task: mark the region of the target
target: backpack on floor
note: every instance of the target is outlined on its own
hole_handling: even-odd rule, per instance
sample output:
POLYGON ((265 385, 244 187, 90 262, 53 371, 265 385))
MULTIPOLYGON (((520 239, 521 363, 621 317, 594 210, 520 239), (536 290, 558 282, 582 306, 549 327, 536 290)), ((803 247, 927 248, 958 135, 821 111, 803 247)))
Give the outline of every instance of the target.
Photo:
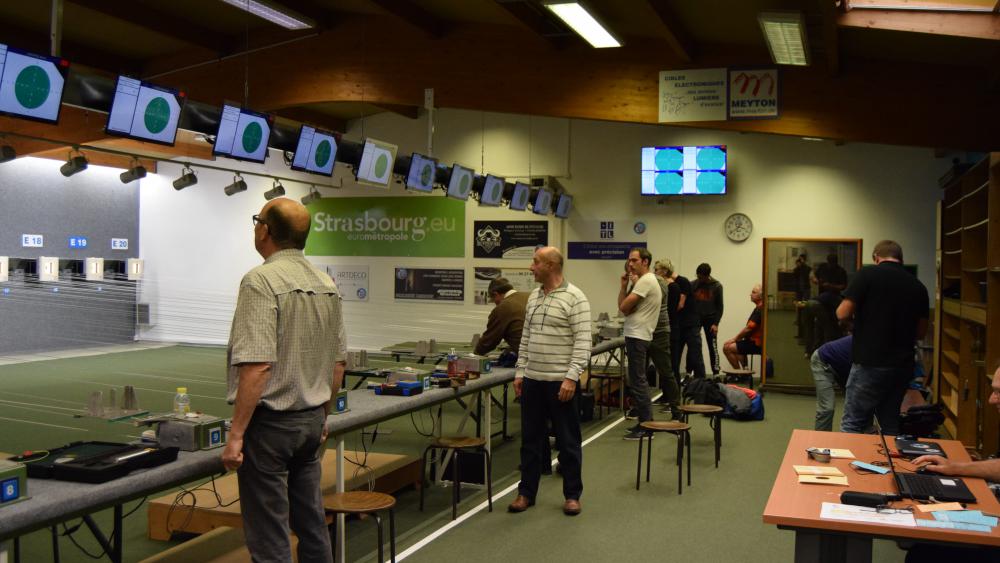
POLYGON ((726 397, 715 382, 703 377, 696 377, 688 381, 683 391, 683 397, 694 403, 699 404, 715 405, 725 408, 727 405, 726 397))
POLYGON ((720 390, 725 396, 727 404, 725 407, 722 415, 730 418, 743 419, 749 415, 751 408, 751 398, 741 388, 734 385, 728 385, 720 383, 718 386, 720 390))

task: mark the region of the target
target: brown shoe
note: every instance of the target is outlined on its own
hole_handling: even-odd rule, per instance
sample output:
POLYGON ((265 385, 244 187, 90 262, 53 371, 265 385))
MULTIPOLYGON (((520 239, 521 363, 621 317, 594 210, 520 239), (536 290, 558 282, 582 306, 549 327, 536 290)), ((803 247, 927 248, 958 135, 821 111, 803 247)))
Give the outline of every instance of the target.
POLYGON ((563 506, 563 510, 564 514, 572 516, 579 515, 582 509, 579 500, 575 499, 567 499, 563 506))
POLYGON ((522 495, 518 495, 514 501, 508 506, 508 511, 514 513, 518 513, 523 512, 530 507, 534 505, 534 501, 522 495))

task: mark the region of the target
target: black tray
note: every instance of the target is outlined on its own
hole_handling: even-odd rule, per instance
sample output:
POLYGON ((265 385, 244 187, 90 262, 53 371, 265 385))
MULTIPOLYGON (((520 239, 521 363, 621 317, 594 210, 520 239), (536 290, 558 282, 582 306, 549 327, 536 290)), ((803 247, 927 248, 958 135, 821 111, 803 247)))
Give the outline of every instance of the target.
POLYGON ((154 467, 176 460, 179 448, 175 447, 163 448, 152 446, 93 441, 84 442, 69 443, 62 447, 49 450, 47 454, 42 457, 35 455, 24 459, 29 477, 89 483, 102 483, 119 478, 136 469, 154 467))

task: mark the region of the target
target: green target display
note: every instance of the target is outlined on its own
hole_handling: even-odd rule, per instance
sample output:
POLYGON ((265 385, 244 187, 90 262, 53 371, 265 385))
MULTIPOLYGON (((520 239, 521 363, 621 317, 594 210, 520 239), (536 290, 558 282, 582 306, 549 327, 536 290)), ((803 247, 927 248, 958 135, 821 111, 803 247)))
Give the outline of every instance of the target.
POLYGON ((432 158, 415 153, 413 153, 410 162, 405 184, 407 189, 410 189, 423 192, 430 192, 433 190, 437 167, 437 160, 432 158))
POLYGON ((115 93, 106 129, 108 133, 162 144, 173 145, 175 138, 181 110, 185 97, 183 92, 147 83, 140 80, 119 75, 116 85, 115 93))
POLYGON ((360 161, 356 169, 356 178, 358 182, 363 184, 387 188, 391 179, 397 149, 396 145, 369 138, 365 140, 360 161))
POLYGON ((273 117, 269 115, 255 112, 232 105, 226 104, 223 108, 213 153, 237 159, 263 163, 267 156, 267 147, 273 123, 273 117))
POLYGON ((500 206, 503 195, 505 182, 503 178, 491 175, 487 175, 484 182, 482 191, 480 195, 480 204, 490 206, 500 206))
POLYGON ((448 184, 447 196, 456 199, 467 200, 471 190, 474 174, 473 169, 457 164, 453 164, 448 184))
POLYGON ((57 123, 69 63, 65 60, 24 52, 0 43, 0 113, 53 123, 57 123))

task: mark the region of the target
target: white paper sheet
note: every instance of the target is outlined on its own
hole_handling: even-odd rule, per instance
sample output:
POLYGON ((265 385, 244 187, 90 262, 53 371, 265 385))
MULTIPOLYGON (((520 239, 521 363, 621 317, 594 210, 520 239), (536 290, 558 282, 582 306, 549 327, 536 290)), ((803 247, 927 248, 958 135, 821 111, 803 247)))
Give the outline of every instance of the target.
POLYGON ((878 512, 873 508, 827 502, 823 502, 820 517, 828 519, 907 526, 916 526, 915 520, 911 512, 878 512))

